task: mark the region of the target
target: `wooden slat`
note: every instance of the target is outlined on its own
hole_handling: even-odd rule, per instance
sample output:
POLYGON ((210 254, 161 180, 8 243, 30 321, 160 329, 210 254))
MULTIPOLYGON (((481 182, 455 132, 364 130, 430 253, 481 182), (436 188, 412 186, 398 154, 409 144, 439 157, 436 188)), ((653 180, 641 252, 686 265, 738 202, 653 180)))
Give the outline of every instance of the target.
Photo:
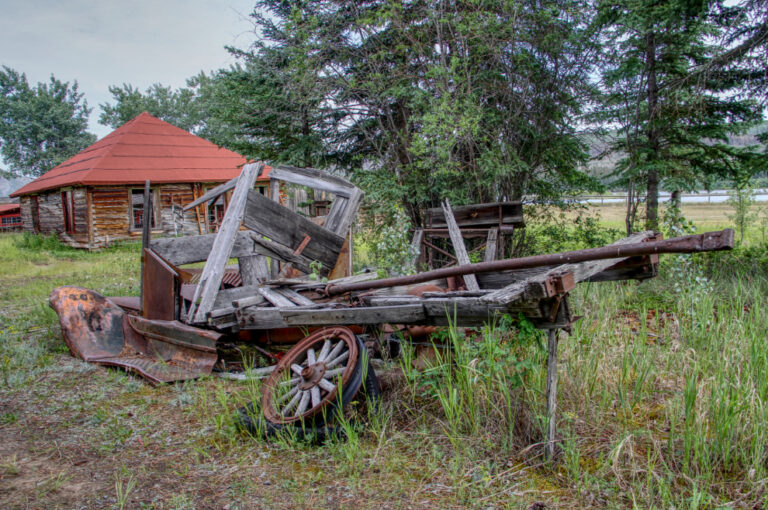
POLYGON ((345 207, 338 224, 332 227, 332 231, 341 236, 346 236, 355 220, 357 212, 364 197, 364 193, 359 189, 355 188, 351 194, 345 207))
POLYGON ((277 307, 292 307, 296 306, 293 302, 281 294, 272 289, 268 287, 259 287, 256 291, 260 294, 268 301, 277 307))
POLYGON ((280 310, 286 325, 349 325, 354 324, 358 325, 392 323, 411 323, 421 321, 425 318, 424 310, 420 304, 411 304, 407 305, 382 307, 360 307, 341 309, 284 310, 280 310))
POLYGON ((324 227, 333 232, 338 232, 338 227, 340 224, 346 208, 349 202, 349 201, 346 197, 337 196, 333 203, 324 223, 324 227))
POLYGON ((498 241, 499 229, 497 228, 491 228, 488 232, 484 257, 484 262, 491 262, 496 260, 497 252, 497 245, 498 241))
MULTIPOLYGON (((460 266, 470 264, 470 262, 460 230, 453 215, 449 201, 445 199, 442 205, 452 243, 460 266)), ((475 275, 472 274, 463 276, 463 278, 468 290, 475 291, 480 289, 475 275)))
MULTIPOLYGON (((207 234, 205 235, 155 239, 150 242, 150 248, 157 253, 164 259, 176 266, 204 261, 208 259, 214 244, 217 234, 207 234)), ((253 243, 249 232, 237 232, 230 256, 236 258, 254 255, 253 243)))
POLYGON ((263 163, 252 163, 244 167, 237 184, 208 258, 191 304, 188 318, 193 322, 204 322, 207 314, 212 308, 223 277, 225 267, 229 258, 239 230, 243 217, 249 192, 252 188, 257 177, 263 167, 263 163))
POLYGON ((355 188, 351 183, 339 177, 331 175, 326 172, 320 170, 309 168, 299 168, 282 165, 274 168, 270 171, 270 178, 277 179, 290 183, 333 193, 343 197, 349 197, 355 188))
MULTIPOLYGON (((270 199, 277 204, 280 204, 280 181, 274 178, 270 178, 270 199)), ((277 259, 271 256, 270 267, 270 274, 273 279, 277 277, 279 272, 279 263, 277 259)))
POLYGON ((294 250, 298 248, 307 235, 312 238, 300 254, 310 260, 317 260, 330 269, 336 264, 336 260, 344 242, 344 238, 317 225, 311 221, 276 203, 252 189, 248 194, 247 202, 243 222, 247 228, 268 238, 272 241, 294 250))
POLYGON ((212 200, 232 189, 236 186, 239 176, 208 191, 190 203, 183 207, 182 211, 186 211, 212 200))
MULTIPOLYGON (((256 244, 254 250, 259 252, 271 258, 273 261, 280 260, 291 264, 300 271, 307 273, 311 272, 310 265, 313 261, 302 255, 295 255, 291 249, 262 237, 261 235, 251 232, 251 238, 256 244)), ((318 272, 323 275, 327 275, 331 268, 324 265, 318 272)))
POLYGON ((297 305, 302 306, 315 306, 316 304, 310 299, 300 294, 294 290, 286 287, 273 289, 274 291, 282 295, 290 300, 297 305))

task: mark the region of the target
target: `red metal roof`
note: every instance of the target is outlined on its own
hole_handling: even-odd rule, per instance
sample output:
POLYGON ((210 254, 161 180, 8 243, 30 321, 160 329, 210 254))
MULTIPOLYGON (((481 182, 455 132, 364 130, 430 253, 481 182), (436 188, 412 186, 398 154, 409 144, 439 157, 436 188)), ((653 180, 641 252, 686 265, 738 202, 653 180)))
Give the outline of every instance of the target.
MULTIPOLYGON (((99 185, 142 184, 148 179, 153 183, 222 182, 238 176, 246 159, 237 153, 230 151, 154 117, 144 112, 76 155, 11 194, 17 196, 73 185, 99 185)), ((259 180, 267 179, 270 167, 266 167, 259 180)))
POLYGON ((20 204, 16 203, 11 203, 13 204, 0 204, 0 214, 4 214, 16 212, 20 212, 20 204))

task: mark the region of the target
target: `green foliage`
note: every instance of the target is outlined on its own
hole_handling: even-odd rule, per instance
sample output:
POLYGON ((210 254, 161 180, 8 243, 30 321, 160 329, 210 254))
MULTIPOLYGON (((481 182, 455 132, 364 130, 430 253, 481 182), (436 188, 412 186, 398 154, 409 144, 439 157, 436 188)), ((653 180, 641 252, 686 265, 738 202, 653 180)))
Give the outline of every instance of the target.
POLYGON ((52 75, 48 83, 39 83, 35 86, 30 86, 25 75, 4 66, 0 72, 0 153, 8 166, 10 175, 39 176, 76 154, 96 140, 95 135, 87 132, 87 123, 90 110, 82 94, 78 92, 78 83, 61 82, 52 75))
MULTIPOLYGON (((646 194, 646 228, 658 229, 658 187, 662 182, 670 189, 693 189, 698 185, 708 186, 715 177, 730 177, 742 172, 755 173, 764 157, 752 147, 738 148, 728 144, 729 135, 742 133, 763 119, 761 108, 753 101, 738 94, 745 82, 735 77, 716 73, 696 79, 691 78, 700 68, 717 59, 726 49, 718 43, 728 20, 720 15, 718 2, 629 0, 613 1, 599 1, 597 23, 604 37, 602 84, 605 91, 604 106, 596 112, 596 119, 618 127, 617 135, 610 145, 610 150, 622 155, 614 174, 618 182, 638 195, 646 194)), ((629 211, 628 228, 634 221, 634 211, 629 211)))
POLYGON ((525 245, 520 248, 519 255, 552 253, 578 249, 591 248, 607 245, 622 237, 622 232, 614 228, 606 228, 600 225, 600 218, 587 214, 583 211, 569 214, 567 210, 553 208, 543 217, 532 218, 526 228, 525 237, 525 245))
MULTIPOLYGON (((454 4, 434 1, 400 4, 379 0, 363 4, 348 1, 287 3, 275 0, 258 1, 254 19, 264 38, 257 51, 247 54, 247 63, 255 70, 270 66, 260 74, 278 79, 270 97, 263 92, 252 95, 250 101, 270 113, 276 105, 292 118, 328 144, 309 152, 327 154, 321 161, 347 170, 365 190, 376 215, 389 216, 392 203, 399 203, 415 225, 422 224, 424 210, 448 196, 455 204, 520 198, 527 193, 550 196, 575 187, 595 186, 578 169, 587 156, 572 121, 584 111, 593 91, 589 85, 592 43, 585 29, 590 11, 581 0, 513 3, 497 1, 454 4), (296 88, 305 93, 292 101, 302 112, 271 97, 296 88), (308 92, 302 88, 305 80, 312 84, 308 92), (279 55, 281 66, 272 65, 279 55)), ((261 131, 288 124, 279 115, 276 122, 262 122, 261 131)), ((288 140, 283 133, 275 141, 288 140)))
MULTIPOLYGON (((202 121, 203 114, 197 110, 199 101, 194 88, 180 88, 175 90, 157 83, 147 88, 144 93, 130 84, 124 84, 120 86, 110 86, 109 90, 115 104, 105 103, 100 105, 102 112, 99 118, 101 124, 116 128, 131 120, 143 112, 147 112, 156 117, 187 131, 193 132, 198 130, 202 121)), ((190 82, 199 83, 205 80, 205 75, 201 72, 198 77, 191 78, 190 82)))
POLYGON ((733 221, 739 233, 739 242, 743 243, 745 232, 749 227, 757 218, 757 213, 751 211, 755 203, 754 192, 751 188, 748 181, 747 183, 737 183, 727 203, 734 208, 734 214, 728 214, 728 218, 733 221))
POLYGON ((415 248, 411 246, 410 227, 410 221, 401 209, 395 209, 390 220, 384 225, 369 233, 369 240, 375 247, 373 254, 373 261, 376 267, 380 272, 382 277, 397 275, 413 274, 417 271, 412 262, 415 256, 415 248))

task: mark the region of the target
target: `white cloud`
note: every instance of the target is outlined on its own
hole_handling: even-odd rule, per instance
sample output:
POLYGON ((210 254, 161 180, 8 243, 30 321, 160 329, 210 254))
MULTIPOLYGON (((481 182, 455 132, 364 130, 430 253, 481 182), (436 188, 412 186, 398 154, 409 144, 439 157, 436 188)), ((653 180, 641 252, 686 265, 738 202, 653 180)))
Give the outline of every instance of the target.
POLYGON ((130 83, 143 89, 157 82, 175 87, 183 86, 187 78, 202 70, 209 71, 228 66, 235 61, 224 49, 225 45, 248 47, 253 41, 252 25, 247 17, 253 9, 254 0, 131 0, 117 1, 69 0, 65 1, 27 0, 0 0, 0 63, 26 74, 30 82, 46 81, 51 74, 64 81, 77 81, 90 106, 94 107, 89 128, 101 138, 111 130, 97 123, 100 111, 99 104, 110 101, 108 86, 130 83))

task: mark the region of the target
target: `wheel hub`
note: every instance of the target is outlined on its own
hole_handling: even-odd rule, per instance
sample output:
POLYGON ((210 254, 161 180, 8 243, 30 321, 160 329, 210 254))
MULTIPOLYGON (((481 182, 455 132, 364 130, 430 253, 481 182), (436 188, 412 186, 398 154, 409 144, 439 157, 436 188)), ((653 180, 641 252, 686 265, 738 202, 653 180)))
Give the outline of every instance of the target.
POLYGON ((299 384, 299 390, 308 390, 317 385, 324 375, 326 371, 325 363, 319 362, 303 368, 301 375, 302 380, 299 384))

